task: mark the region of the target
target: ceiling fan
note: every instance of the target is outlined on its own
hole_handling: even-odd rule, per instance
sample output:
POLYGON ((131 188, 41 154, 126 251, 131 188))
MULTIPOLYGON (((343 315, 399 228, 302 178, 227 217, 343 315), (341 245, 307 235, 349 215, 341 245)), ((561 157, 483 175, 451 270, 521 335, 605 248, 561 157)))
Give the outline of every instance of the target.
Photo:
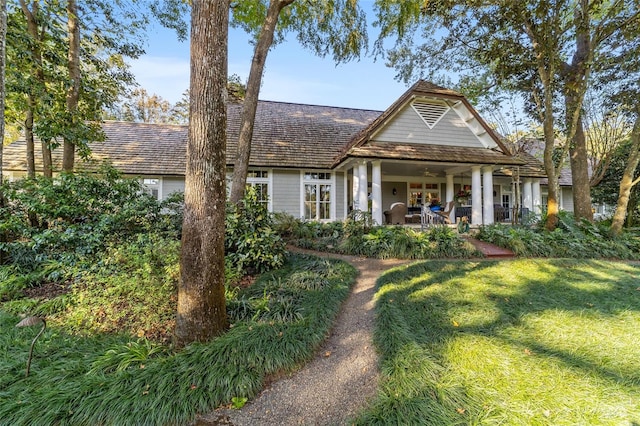
POLYGON ((437 174, 433 172, 429 171, 428 167, 425 167, 423 171, 423 176, 426 177, 433 177, 437 176, 437 174))

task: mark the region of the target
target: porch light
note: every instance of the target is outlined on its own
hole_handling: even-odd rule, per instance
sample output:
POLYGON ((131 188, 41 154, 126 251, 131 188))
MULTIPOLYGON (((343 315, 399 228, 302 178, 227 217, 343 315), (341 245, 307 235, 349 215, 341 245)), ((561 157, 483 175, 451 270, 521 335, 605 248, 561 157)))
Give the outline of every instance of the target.
POLYGON ((35 316, 30 316, 25 318, 16 325, 16 327, 28 327, 40 324, 42 324, 42 328, 35 337, 32 342, 30 348, 26 369, 26 373, 25 377, 28 377, 30 370, 30 366, 32 358, 33 350, 35 344, 37 340, 44 331, 46 327, 46 321, 42 318, 35 316))

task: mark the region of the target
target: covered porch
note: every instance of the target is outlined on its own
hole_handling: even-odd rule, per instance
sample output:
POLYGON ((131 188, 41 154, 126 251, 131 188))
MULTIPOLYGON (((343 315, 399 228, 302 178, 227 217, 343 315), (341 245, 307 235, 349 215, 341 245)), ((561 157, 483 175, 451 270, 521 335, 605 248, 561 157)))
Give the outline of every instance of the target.
POLYGON ((373 159, 359 159, 353 161, 347 173, 346 204, 350 209, 370 212, 376 224, 395 224, 420 223, 421 210, 437 203, 441 208, 440 214, 446 213, 449 222, 455 224, 464 216, 473 225, 486 225, 498 222, 510 222, 528 213, 540 214, 542 202, 540 176, 522 176, 519 172, 520 164, 516 161, 506 161, 512 164, 463 164, 373 159))

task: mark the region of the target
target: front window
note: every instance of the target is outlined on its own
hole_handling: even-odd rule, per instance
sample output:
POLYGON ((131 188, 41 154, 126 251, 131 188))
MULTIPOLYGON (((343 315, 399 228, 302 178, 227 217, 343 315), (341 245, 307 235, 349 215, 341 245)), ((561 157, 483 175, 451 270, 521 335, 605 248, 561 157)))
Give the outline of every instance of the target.
POLYGON ((307 220, 331 220, 331 215, 332 189, 331 173, 318 172, 308 172, 304 174, 304 218, 307 220))
POLYGON ((269 175, 268 171, 264 170, 249 170, 247 177, 247 185, 255 188, 258 197, 258 201, 263 204, 268 208, 269 192, 269 175))
POLYGON ((145 192, 146 192, 152 196, 157 199, 159 199, 160 191, 160 179, 156 178, 144 178, 142 181, 144 188, 145 192))

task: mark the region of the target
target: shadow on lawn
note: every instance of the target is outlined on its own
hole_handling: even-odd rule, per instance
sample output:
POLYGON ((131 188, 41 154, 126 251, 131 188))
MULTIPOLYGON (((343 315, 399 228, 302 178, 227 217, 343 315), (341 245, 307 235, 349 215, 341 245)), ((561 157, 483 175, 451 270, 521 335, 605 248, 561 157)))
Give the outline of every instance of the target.
MULTIPOLYGON (((528 320, 546 315, 573 318, 577 315, 604 321, 621 314, 640 311, 640 266, 627 264, 616 264, 599 261, 558 260, 538 260, 459 262, 432 261, 416 263, 383 275, 378 283, 378 318, 377 343, 382 349, 384 361, 391 364, 402 358, 407 347, 421 347, 442 368, 447 368, 447 361, 440 357, 449 341, 460 336, 479 336, 497 340, 514 348, 521 353, 530 353, 551 360, 585 377, 592 377, 596 380, 638 389, 640 385, 640 372, 636 361, 620 359, 617 353, 598 353, 597 347, 583 352, 555 345, 553 340, 545 341, 530 333, 528 320)), ((568 323, 559 325, 564 333, 581 333, 568 323)), ((621 321, 622 329, 635 330, 636 325, 621 321)), ((475 412, 475 421, 483 418, 487 413, 480 409, 475 412)), ((454 397, 448 406, 455 413, 458 398, 454 397)), ((436 395, 425 383, 425 393, 436 395)), ((600 329, 606 338, 608 330, 600 329)))

